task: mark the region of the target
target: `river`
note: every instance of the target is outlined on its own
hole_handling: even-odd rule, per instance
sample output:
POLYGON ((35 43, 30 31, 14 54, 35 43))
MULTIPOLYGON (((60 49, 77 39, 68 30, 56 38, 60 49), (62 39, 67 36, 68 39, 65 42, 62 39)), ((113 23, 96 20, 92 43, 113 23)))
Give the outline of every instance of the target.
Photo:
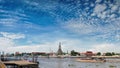
POLYGON ((97 63, 93 63, 83 62, 85 63, 81 62, 77 62, 75 58, 38 58, 39 63, 39 67, 42 68, 120 68, 120 62, 109 62, 97 63))

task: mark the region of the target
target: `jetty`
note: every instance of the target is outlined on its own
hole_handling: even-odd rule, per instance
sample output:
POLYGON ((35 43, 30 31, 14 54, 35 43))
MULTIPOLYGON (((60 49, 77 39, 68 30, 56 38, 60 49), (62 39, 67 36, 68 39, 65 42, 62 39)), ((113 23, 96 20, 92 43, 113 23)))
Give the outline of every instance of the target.
POLYGON ((37 62, 37 58, 35 57, 32 58, 32 61, 30 61, 26 59, 17 59, 14 57, 13 56, 14 59, 13 59, 6 57, 7 58, 3 57, 2 57, 0 62, 0 66, 2 66, 0 68, 35 68, 39 68, 39 62, 37 62))
POLYGON ((5 64, 1 61, 0 62, 0 68, 6 68, 5 64))
POLYGON ((6 67, 10 68, 8 67, 13 68, 39 68, 39 64, 37 63, 31 62, 24 60, 20 60, 18 61, 6 61, 2 62, 6 65, 6 67))

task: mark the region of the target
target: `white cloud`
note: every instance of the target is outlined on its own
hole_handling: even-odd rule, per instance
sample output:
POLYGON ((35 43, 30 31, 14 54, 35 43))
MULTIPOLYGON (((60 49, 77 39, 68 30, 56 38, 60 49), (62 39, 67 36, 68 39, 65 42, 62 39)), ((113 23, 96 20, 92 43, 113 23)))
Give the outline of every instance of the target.
POLYGON ((44 51, 40 46, 36 45, 29 46, 27 45, 28 46, 25 45, 23 46, 17 46, 6 48, 8 49, 4 51, 7 52, 11 53, 10 52, 12 53, 17 52, 37 52, 41 50, 42 51, 44 51))
POLYGON ((96 3, 95 7, 93 9, 93 14, 92 12, 91 16, 96 16, 102 20, 110 20, 112 18, 120 17, 116 14, 119 14, 119 7, 120 5, 116 3, 118 3, 118 2, 117 0, 114 4, 112 3, 108 3, 106 0, 106 3, 102 4, 98 3, 102 1, 101 0, 97 0, 96 3), (114 14, 114 15, 113 16, 113 14, 114 14))
POLYGON ((88 34, 92 32, 94 32, 94 27, 93 26, 89 24, 89 20, 83 19, 79 18, 81 19, 73 19, 68 21, 67 24, 66 26, 65 24, 65 28, 66 28, 79 34, 88 34), (87 22, 88 22, 88 23, 87 24, 87 22))
MULTIPOLYGON (((18 46, 17 44, 15 45, 13 40, 9 39, 11 41, 5 44, 5 46, 0 46, 5 48, 2 49, 2 50, 6 52, 12 53, 17 52, 57 52, 59 46, 59 42, 63 43, 62 44, 61 47, 62 45, 62 50, 65 52, 69 51, 70 52, 72 50, 79 51, 77 52, 82 52, 88 50, 88 49, 83 48, 87 46, 83 46, 83 43, 78 39, 66 39, 62 38, 64 39, 57 39, 56 41, 41 43, 43 44, 36 44, 24 45, 20 45, 18 46), (10 44, 11 42, 11 46, 10 44)), ((4 44, 5 42, 6 41, 8 40, 2 40, 2 39, 0 40, 5 41, 1 44, 4 44)), ((1 50, 1 47, 0 49, 1 50)))
POLYGON ((25 38, 25 35, 24 34, 16 33, 18 34, 14 33, 2 32, 0 32, 0 34, 4 35, 2 36, 9 39, 14 39, 12 40, 17 39, 25 38))
POLYGON ((117 5, 113 5, 111 9, 111 12, 116 12, 118 10, 118 6, 117 5))
MULTIPOLYGON (((82 45, 80 41, 79 40, 75 40, 67 39, 57 40, 54 42, 49 42, 42 44, 25 45, 23 46, 14 46, 16 45, 13 40, 24 38, 25 38, 25 35, 23 34, 16 33, 18 34, 13 33, 1 32, 0 34, 1 34, 4 36, 0 38, 0 42, 3 42, 0 45, 2 47, 3 47, 5 50, 7 46, 8 47, 6 51, 11 52, 19 51, 23 52, 40 51, 45 51, 49 52, 50 50, 48 49, 54 50, 52 51, 57 51, 58 47, 58 42, 63 42, 63 46, 62 46, 64 50, 65 51, 69 50, 74 49, 78 51, 88 50, 81 47, 82 45)), ((119 28, 120 24, 119 26, 119 20, 115 21, 117 22, 112 21, 114 24, 113 23, 109 22, 110 23, 111 23, 110 25, 100 26, 102 25, 98 23, 103 22, 97 19, 90 19, 92 18, 88 19, 80 18, 79 19, 75 19, 67 21, 67 24, 63 25, 66 26, 64 27, 71 31, 78 34, 79 35, 81 35, 88 34, 88 35, 92 33, 98 33, 102 34, 96 37, 101 37, 106 38, 111 37, 112 33, 117 29, 118 30, 120 30, 119 28), (117 26, 116 28, 116 24, 118 24, 117 26)), ((95 6, 94 10, 92 14, 92 16, 96 16, 96 15, 101 18, 104 19, 107 17, 113 18, 117 16, 114 13, 110 16, 111 11, 116 11, 117 7, 116 7, 113 5, 111 9, 113 10, 106 11, 106 8, 110 8, 108 7, 104 4, 97 4, 102 1, 100 0, 98 0, 96 1, 97 5, 93 4, 90 5, 93 7, 95 6)), ((53 4, 51 4, 47 3, 49 4, 40 5, 43 3, 31 2, 33 1, 28 1, 27 4, 29 4, 29 7, 26 8, 34 9, 38 10, 39 9, 44 11, 45 10, 51 10, 56 9, 56 4, 58 3, 49 2, 53 4)), ((5 24, 5 25, 8 24, 12 24, 16 22, 20 19, 24 19, 23 18, 15 17, 15 19, 2 19, 0 23, 5 24)), ((9 16, 13 15, 18 15, 23 17, 27 17, 26 16, 25 14, 19 14, 19 12, 14 12, 16 13, 7 11, 0 10, 0 12, 1 12, 9 14, 10 13, 11 15, 9 16)), ((77 7, 74 8, 70 7, 69 8, 67 7, 68 8, 63 8, 64 11, 68 10, 68 12, 71 11, 77 7)), ((33 27, 33 24, 23 24, 25 25, 29 28, 35 28, 37 27, 33 27)), ((108 44, 100 44, 101 47, 100 48, 106 47, 110 47, 112 45, 108 46, 108 44)), ((46 11, 50 13, 50 14, 53 13, 56 17, 57 15, 57 14, 51 11, 52 12, 46 11)), ((115 37, 119 39, 120 34, 119 36, 118 33, 115 37)), ((85 13, 83 13, 83 17, 86 14, 87 17, 87 14, 85 13)), ((86 9, 88 10, 89 8, 87 7, 86 9)), ((32 43, 32 41, 28 41, 31 43, 32 43)), ((62 7, 66 7, 64 6, 59 6, 62 7)), ((82 18, 82 14, 80 14, 81 16, 82 18)), ((111 21, 111 20, 109 18, 109 21, 111 21)), ((93 38, 89 38, 92 39, 93 41, 93 38)), ((85 4, 88 5, 88 3, 85 4)), ((39 40, 38 38, 37 41, 39 40)), ((99 47, 94 47, 97 48, 99 47)), ((29 21, 28 23, 30 23, 29 21)), ((3 48, 0 48, 1 49, 3 48)))
POLYGON ((103 39, 107 41, 111 39, 107 39, 110 38, 115 40, 113 41, 117 41, 118 37, 117 39, 118 36, 117 37, 115 36, 120 34, 117 33, 119 33, 120 27, 120 22, 119 24, 120 19, 118 18, 113 18, 108 20, 108 23, 105 22, 105 21, 101 21, 101 19, 93 19, 95 18, 85 19, 84 17, 80 17, 82 18, 74 19, 64 22, 66 23, 62 25, 66 28, 64 29, 68 29, 69 31, 74 33, 85 38, 88 37, 89 40, 90 38, 87 36, 92 36, 91 39, 95 39, 93 40, 102 38, 103 41, 103 39), (103 24, 106 24, 104 26, 100 24, 102 23, 100 22, 104 22, 103 24))
POLYGON ((47 43, 40 44, 36 44, 26 45, 22 45, 21 47, 21 45, 7 48, 7 51, 5 52, 53 52, 51 51, 56 52, 57 52, 58 47, 58 43, 54 42, 49 43, 51 42, 49 42, 45 42, 47 43))
POLYGON ((97 14, 102 12, 108 7, 104 4, 97 4, 94 9, 94 12, 97 14))
POLYGON ((18 11, 11 11, 0 9, 0 12, 5 14, 2 14, 2 16, 6 15, 8 18, 10 15, 11 18, 15 17, 13 18, 18 17, 16 18, 20 17, 18 18, 23 17, 28 17, 25 13, 24 15, 24 11, 21 9, 16 10, 18 11))
POLYGON ((1 37, 0 38, 0 51, 4 51, 5 50, 9 47, 14 46, 14 44, 13 40, 7 38, 1 37))
POLYGON ((86 14, 88 13, 80 12, 77 14, 81 16, 80 17, 76 19, 77 18, 74 18, 70 20, 65 22, 65 24, 63 24, 64 27, 70 31, 77 34, 81 36, 92 35, 96 35, 91 38, 100 38, 107 39, 112 36, 112 40, 114 38, 115 41, 116 39, 116 35, 120 35, 118 34, 120 29, 119 26, 120 28, 119 21, 120 21, 119 17, 119 13, 118 12, 114 13, 110 11, 116 11, 120 10, 117 8, 119 7, 118 4, 104 3, 102 4, 98 3, 102 1, 103 0, 98 0, 95 2, 97 3, 92 5, 94 6, 95 4, 95 7, 93 9, 93 14, 92 12, 90 18, 89 15, 86 14), (99 18, 94 18, 97 16, 99 18))
POLYGON ((108 5, 104 4, 97 4, 94 6, 96 7, 92 9, 94 9, 92 14, 90 15, 92 16, 96 16, 100 18, 102 19, 100 20, 105 20, 105 19, 110 17, 111 10, 107 8, 110 8, 106 6, 108 5))
POLYGON ((110 18, 114 18, 118 16, 115 14, 112 14, 110 17, 110 18))
POLYGON ((47 51, 51 45, 55 45, 53 44, 46 44, 48 43, 44 44, 38 44, 24 45, 20 45, 15 43, 15 39, 19 39, 24 38, 26 37, 22 34, 21 34, 17 33, 19 34, 5 32, 1 32, 0 34, 4 35, 1 37, 0 38, 0 43, 1 41, 0 46, 0 51, 3 51, 11 53, 18 52, 16 51, 23 52, 27 52, 40 51, 47 51))
POLYGON ((117 34, 116 36, 116 40, 120 41, 120 34, 117 34))
POLYGON ((79 18, 81 19, 74 19, 67 21, 67 25, 66 23, 65 28, 69 29, 69 30, 79 34, 81 35, 84 34, 88 34, 96 32, 99 32, 101 29, 102 28, 100 28, 96 25, 95 24, 95 23, 98 24, 96 23, 100 21, 98 20, 94 20, 96 19, 91 20, 93 19, 90 20, 82 18, 83 19, 79 18), (95 28, 96 28, 96 29, 95 30, 95 28), (99 31, 98 31, 98 30, 99 30, 99 31))
MULTIPOLYGON (((19 26, 18 23, 19 25, 18 21, 19 22, 22 20, 28 20, 28 15, 24 14, 23 10, 20 10, 20 9, 16 11, 13 11, 0 9, 1 14, 2 12, 1 16, 4 17, 0 19, 0 24, 5 26, 6 27, 12 27, 19 26)), ((23 23, 25 23, 24 21, 23 23)))
POLYGON ((47 11, 48 13, 49 10, 53 10, 56 9, 56 5, 60 4, 59 3, 52 1, 46 1, 48 2, 41 1, 37 2, 35 1, 31 1, 25 0, 24 2, 28 5, 30 6, 26 8, 30 9, 35 10, 37 11, 38 9, 43 11, 47 11), (52 4, 51 5, 51 3, 52 3, 52 4))
POLYGON ((96 14, 94 13, 92 13, 91 16, 96 16, 96 14))
MULTIPOLYGON (((88 50, 91 50, 95 52, 98 51, 104 52, 102 51, 106 52, 104 51, 108 52, 106 51, 119 51, 114 49, 116 47, 118 47, 112 44, 101 44, 103 43, 95 45, 94 46, 95 42, 92 44, 87 45, 85 42, 84 40, 84 42, 79 39, 71 39, 73 38, 69 39, 65 38, 60 38, 54 41, 48 42, 50 41, 47 41, 41 44, 37 44, 23 45, 15 44, 14 39, 13 41, 14 37, 13 39, 9 39, 12 37, 8 38, 10 37, 6 37, 6 33, 4 37, 0 37, 0 42, 3 42, 1 43, 0 44, 0 48, 1 46, 0 51, 10 52, 8 53, 19 52, 17 51, 22 52, 57 52, 58 48, 59 42, 62 42, 62 50, 65 52, 73 50, 80 52, 84 52, 88 50)), ((117 37, 119 37, 118 35, 117 37)), ((18 37, 17 39, 19 39, 18 37)))
POLYGON ((90 4, 86 2, 86 3, 83 4, 86 5, 86 6, 90 4))
POLYGON ((96 5, 93 3, 91 3, 90 6, 93 7, 96 5))
POLYGON ((0 51, 8 51, 9 48, 16 46, 15 41, 14 40, 18 39, 25 38, 25 35, 23 34, 18 34, 5 32, 0 32, 0 33, 2 36, 0 38, 0 43, 1 41, 0 46, 0 51))
POLYGON ((120 48, 119 46, 115 44, 105 43, 104 44, 100 44, 94 45, 93 46, 90 50, 96 52, 120 52, 119 50, 120 48))
POLYGON ((7 19, 0 19, 0 24, 7 26, 14 26, 12 25, 18 21, 15 19, 9 18, 5 18, 7 19))
POLYGON ((96 0, 96 3, 99 3, 103 0, 96 0))

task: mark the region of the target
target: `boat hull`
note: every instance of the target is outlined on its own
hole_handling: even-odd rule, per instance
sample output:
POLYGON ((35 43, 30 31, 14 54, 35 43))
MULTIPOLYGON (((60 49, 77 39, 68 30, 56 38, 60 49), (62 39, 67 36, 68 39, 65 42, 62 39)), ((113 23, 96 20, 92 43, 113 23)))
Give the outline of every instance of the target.
POLYGON ((85 62, 96 63, 96 62, 99 63, 106 62, 103 60, 87 60, 77 59, 78 62, 85 62))

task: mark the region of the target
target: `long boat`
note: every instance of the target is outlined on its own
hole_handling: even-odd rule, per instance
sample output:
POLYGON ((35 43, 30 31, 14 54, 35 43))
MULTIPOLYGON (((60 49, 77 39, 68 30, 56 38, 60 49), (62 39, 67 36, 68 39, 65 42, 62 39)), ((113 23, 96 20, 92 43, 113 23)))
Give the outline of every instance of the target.
POLYGON ((79 59, 76 61, 81 62, 88 62, 92 63, 99 62, 104 62, 106 61, 94 60, 83 60, 79 59))
POLYGON ((102 59, 91 59, 85 58, 87 59, 79 59, 81 58, 77 59, 76 61, 81 62, 89 62, 91 63, 100 62, 98 63, 102 62, 106 62, 106 60, 102 59))

